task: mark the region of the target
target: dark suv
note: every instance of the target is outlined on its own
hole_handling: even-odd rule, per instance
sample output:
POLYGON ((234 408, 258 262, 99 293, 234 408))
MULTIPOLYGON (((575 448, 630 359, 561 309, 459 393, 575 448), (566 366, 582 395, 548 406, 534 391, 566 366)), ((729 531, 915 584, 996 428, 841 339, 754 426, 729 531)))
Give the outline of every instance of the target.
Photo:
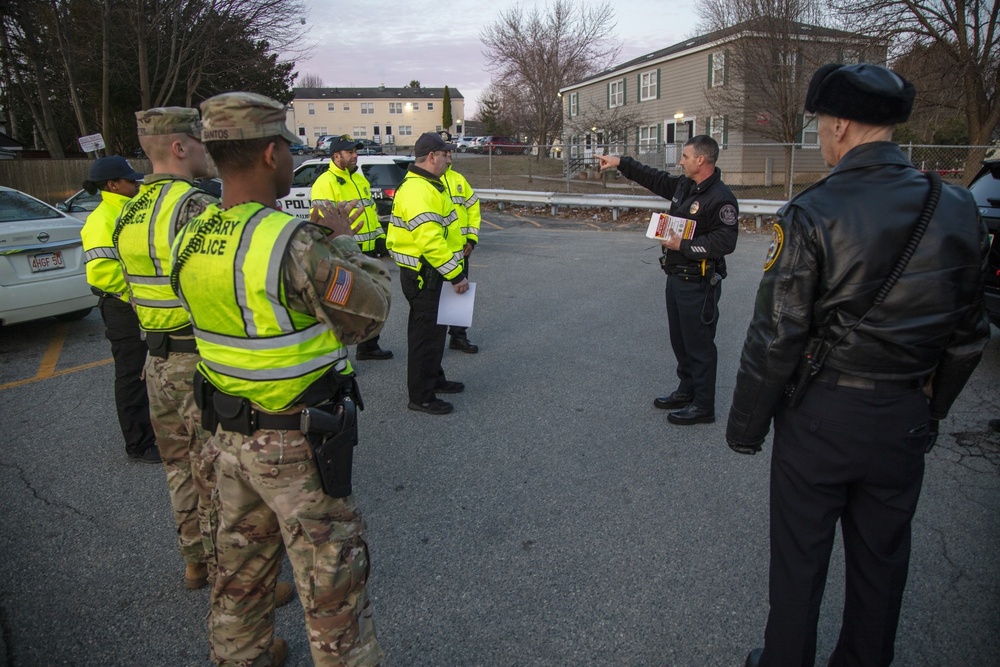
POLYGON ((985 301, 990 321, 1000 328, 1000 158, 985 160, 982 168, 969 186, 990 235, 991 246, 988 260, 989 266, 985 279, 985 301))

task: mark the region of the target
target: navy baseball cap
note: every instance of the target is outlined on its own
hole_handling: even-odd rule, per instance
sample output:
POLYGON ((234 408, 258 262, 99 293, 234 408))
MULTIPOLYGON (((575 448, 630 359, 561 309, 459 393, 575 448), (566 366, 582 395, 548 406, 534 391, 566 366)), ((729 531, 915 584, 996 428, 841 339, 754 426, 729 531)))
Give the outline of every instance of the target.
POLYGON ((137 172, 123 156, 109 156, 96 159, 90 166, 87 180, 96 184, 111 180, 120 179, 135 181, 143 181, 144 174, 137 172))
POLYGON ((358 141, 349 135, 343 135, 333 140, 330 146, 331 152, 335 152, 347 150, 357 150, 363 148, 364 144, 358 141))
POLYGON ((414 148, 414 153, 415 157, 423 157, 435 151, 455 151, 456 145, 452 143, 447 143, 437 132, 425 132, 416 140, 414 148))

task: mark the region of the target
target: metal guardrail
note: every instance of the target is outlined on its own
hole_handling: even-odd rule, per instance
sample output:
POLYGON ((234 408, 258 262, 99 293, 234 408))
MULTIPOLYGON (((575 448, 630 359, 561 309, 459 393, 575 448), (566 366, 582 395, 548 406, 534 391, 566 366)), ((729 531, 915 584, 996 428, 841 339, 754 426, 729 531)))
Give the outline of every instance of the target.
MULTIPOLYGON (((612 212, 612 220, 617 221, 621 209, 644 209, 666 211, 669 206, 667 201, 658 196, 635 196, 546 192, 495 189, 479 189, 475 191, 481 200, 503 203, 523 203, 547 205, 551 208, 552 215, 556 215, 560 206, 572 206, 584 208, 610 208, 612 212)), ((772 200, 742 199, 738 201, 741 215, 755 215, 757 229, 761 227, 763 216, 774 216, 786 202, 772 200)))

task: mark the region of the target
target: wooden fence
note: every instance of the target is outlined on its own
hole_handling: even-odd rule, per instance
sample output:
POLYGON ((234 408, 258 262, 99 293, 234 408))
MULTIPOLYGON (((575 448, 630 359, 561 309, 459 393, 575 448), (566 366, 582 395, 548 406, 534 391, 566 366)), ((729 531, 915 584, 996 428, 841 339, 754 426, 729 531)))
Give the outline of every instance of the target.
MULTIPOLYGON (((86 178, 92 160, 88 158, 82 159, 22 159, 0 160, 0 186, 10 187, 24 192, 50 204, 63 201, 81 189, 81 184, 86 178)), ((130 164, 140 173, 149 173, 152 165, 148 159, 131 159, 130 164)))

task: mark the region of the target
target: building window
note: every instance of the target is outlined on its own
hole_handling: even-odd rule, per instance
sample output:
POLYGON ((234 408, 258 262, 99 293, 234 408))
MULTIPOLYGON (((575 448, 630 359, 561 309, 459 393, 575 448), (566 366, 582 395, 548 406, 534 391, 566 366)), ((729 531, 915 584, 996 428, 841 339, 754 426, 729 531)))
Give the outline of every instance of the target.
POLYGON ((413 132, 411 127, 413 126, 401 125, 397 127, 397 132, 399 136, 412 136, 413 132))
POLYGON ((858 64, 862 62, 861 48, 844 48, 838 61, 845 65, 858 64))
MULTIPOLYGON (((432 102, 428 102, 427 105, 427 110, 429 111, 433 111, 434 109, 434 103, 432 102)), ((415 107, 416 109, 416 104, 415 107)))
POLYGON ((342 109, 345 112, 350 112, 351 108, 350 103, 344 101, 342 109))
POLYGON ((403 110, 402 109, 402 102, 389 102, 389 114, 402 114, 403 110))
POLYGON ((317 138, 328 133, 327 131, 327 127, 313 127, 313 138, 317 138))
POLYGON ((361 115, 374 115, 374 103, 370 102, 361 102, 361 115))
POLYGON ((709 72, 709 87, 716 87, 724 85, 726 80, 726 52, 722 51, 709 54, 710 63, 709 72))
POLYGON ((298 128, 298 135, 301 136, 306 136, 307 131, 305 127, 301 126, 299 127, 298 128))
POLYGON ((775 74, 777 79, 792 83, 796 81, 799 68, 801 64, 802 58, 801 53, 794 51, 779 51, 775 52, 775 62, 776 70, 775 74))
POLYGON ((658 70, 640 74, 640 101, 652 100, 658 98, 658 70))
POLYGON ((307 103, 307 107, 308 113, 309 116, 315 115, 316 112, 314 103, 307 103))
POLYGON ((336 103, 330 102, 328 103, 327 104, 327 108, 328 112, 335 112, 336 108, 336 103))
POLYGON ((721 146, 725 145, 726 124, 724 116, 713 116, 708 119, 709 125, 709 135, 721 146))
POLYGON ((413 101, 412 106, 413 111, 419 111, 420 109, 420 103, 418 102, 414 102, 413 101))
POLYGON ((803 117, 802 142, 802 148, 819 148, 818 120, 817 116, 808 114, 803 117))
POLYGON ((367 138, 367 130, 366 126, 354 126, 352 129, 352 133, 354 138, 367 138))
POLYGON ((569 138, 570 144, 570 148, 569 153, 571 158, 578 158, 580 153, 580 136, 574 135, 569 138))
POLYGON ((617 80, 608 84, 608 107, 611 108, 619 107, 624 105, 624 94, 625 82, 624 79, 617 80))
POLYGON ((649 153, 657 150, 658 140, 658 125, 639 127, 639 153, 649 153))
POLYGON ((570 93, 569 100, 569 113, 570 117, 574 117, 579 114, 578 93, 570 93))

